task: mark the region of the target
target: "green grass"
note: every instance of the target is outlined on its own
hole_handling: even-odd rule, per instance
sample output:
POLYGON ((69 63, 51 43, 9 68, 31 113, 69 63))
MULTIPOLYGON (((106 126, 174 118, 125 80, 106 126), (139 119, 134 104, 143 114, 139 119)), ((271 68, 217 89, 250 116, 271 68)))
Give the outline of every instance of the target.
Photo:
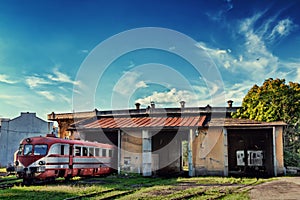
POLYGON ((101 177, 87 179, 83 179, 76 177, 77 182, 56 182, 55 184, 26 186, 15 186, 12 188, 4 190, 0 190, 0 199, 49 199, 53 200, 85 195, 93 193, 93 197, 84 197, 81 199, 99 199, 126 192, 131 191, 131 193, 119 197, 119 199, 127 200, 132 199, 158 199, 162 200, 189 197, 193 199, 209 199, 218 197, 223 194, 224 194, 220 199, 249 199, 248 191, 235 191, 236 188, 241 187, 246 184, 257 184, 272 180, 274 179, 259 179, 258 182, 255 178, 207 177, 179 178, 150 178, 129 174, 129 175, 101 177), (114 189, 113 190, 103 194, 101 192, 114 189))

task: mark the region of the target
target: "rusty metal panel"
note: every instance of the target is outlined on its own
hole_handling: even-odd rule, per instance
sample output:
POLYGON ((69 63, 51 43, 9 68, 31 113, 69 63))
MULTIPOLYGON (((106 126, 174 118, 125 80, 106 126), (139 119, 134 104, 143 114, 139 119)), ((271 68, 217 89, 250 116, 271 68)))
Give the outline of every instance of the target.
POLYGON ((133 118, 127 117, 129 118, 101 118, 91 122, 84 124, 83 127, 88 129, 91 128, 122 128, 153 127, 178 127, 182 126, 187 127, 193 127, 202 126, 204 122, 205 118, 205 116, 194 116, 192 117, 142 117, 138 118, 138 117, 133 118))

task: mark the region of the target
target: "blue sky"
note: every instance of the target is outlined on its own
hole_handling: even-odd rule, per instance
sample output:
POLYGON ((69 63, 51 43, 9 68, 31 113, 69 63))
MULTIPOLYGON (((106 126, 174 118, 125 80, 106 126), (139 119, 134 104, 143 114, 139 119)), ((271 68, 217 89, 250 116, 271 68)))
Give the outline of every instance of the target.
MULTIPOLYGON (((299 82, 300 78, 300 15, 298 11, 300 7, 300 1, 283 0, 277 1, 218 0, 204 1, 200 0, 182 1, 115 1, 89 0, 85 1, 69 0, 12 0, 8 1, 0 0, 0 117, 14 118, 21 112, 36 112, 39 117, 46 119, 46 114, 53 112, 57 113, 96 109, 101 110, 134 108, 134 104, 137 100, 144 108, 154 101, 158 107, 179 107, 179 101, 184 100, 187 106, 225 106, 226 100, 233 99, 235 106, 239 106, 248 90, 255 84, 261 85, 266 78, 284 78, 288 81, 299 82), (193 45, 188 51, 193 51, 196 46, 214 66, 209 78, 191 64, 189 60, 175 53, 179 47, 172 45, 172 37, 166 39, 170 43, 167 51, 153 48, 133 49, 125 54, 121 54, 107 66, 99 66, 104 54, 97 55, 97 47, 112 38, 130 30, 134 30, 147 27, 161 28, 181 33, 195 41, 193 45), (73 106, 74 99, 88 94, 92 101, 85 101, 85 106, 73 106), (92 57, 93 52, 98 58, 89 72, 83 75, 85 65, 92 57), (90 83, 94 84, 94 89, 86 94, 85 90, 90 87, 90 83), (95 73, 100 69, 104 70, 102 74, 95 73)), ((105 50, 113 54, 129 43, 125 40, 105 50)), ((137 40, 141 38, 147 40, 147 36, 136 34, 137 40)), ((181 43, 174 38, 174 44, 181 43)), ((166 40, 160 37, 157 41, 166 40)))

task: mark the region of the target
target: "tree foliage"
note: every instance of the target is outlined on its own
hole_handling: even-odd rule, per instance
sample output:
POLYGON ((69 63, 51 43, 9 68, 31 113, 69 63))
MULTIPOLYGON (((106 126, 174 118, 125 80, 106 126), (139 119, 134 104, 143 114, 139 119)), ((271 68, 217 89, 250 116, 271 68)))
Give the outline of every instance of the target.
POLYGON ((275 121, 281 120, 288 124, 285 129, 284 136, 285 163, 288 165, 296 165, 300 166, 300 95, 300 83, 289 82, 288 84, 285 83, 285 79, 274 79, 270 78, 270 79, 265 80, 262 86, 254 85, 248 92, 244 98, 242 103, 242 107, 238 109, 236 113, 233 113, 233 117, 238 118, 245 118, 254 120, 270 122, 275 121))

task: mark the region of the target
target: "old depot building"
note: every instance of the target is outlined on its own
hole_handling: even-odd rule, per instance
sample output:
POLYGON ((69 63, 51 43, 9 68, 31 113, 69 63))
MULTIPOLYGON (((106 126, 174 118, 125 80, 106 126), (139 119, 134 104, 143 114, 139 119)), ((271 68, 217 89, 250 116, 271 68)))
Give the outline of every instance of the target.
POLYGON ((78 138, 85 140, 115 144, 118 150, 114 154, 115 168, 118 172, 125 171, 140 173, 145 176, 158 175, 165 175, 181 173, 187 170, 190 176, 214 175, 224 176, 239 175, 253 175, 276 176, 284 173, 283 153, 283 131, 285 124, 281 122, 268 123, 242 119, 231 119, 231 113, 236 111, 237 107, 232 107, 231 101, 228 107, 185 107, 182 101, 180 108, 156 108, 154 102, 146 109, 140 109, 140 105, 136 104, 136 109, 122 110, 101 111, 95 110, 90 112, 64 113, 58 114, 54 113, 48 114, 48 119, 58 122, 60 130, 60 137, 73 139, 78 138))

